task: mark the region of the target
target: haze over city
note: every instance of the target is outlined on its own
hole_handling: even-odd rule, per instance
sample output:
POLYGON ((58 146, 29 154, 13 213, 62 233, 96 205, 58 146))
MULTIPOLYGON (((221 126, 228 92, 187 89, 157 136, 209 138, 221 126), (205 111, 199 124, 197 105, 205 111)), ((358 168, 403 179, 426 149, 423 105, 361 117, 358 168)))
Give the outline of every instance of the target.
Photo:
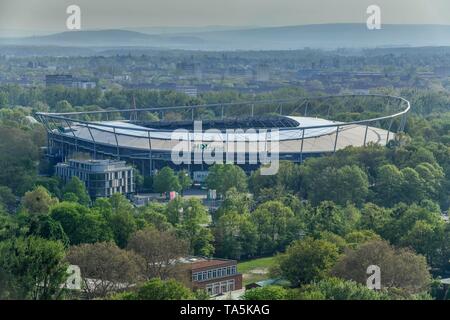
POLYGON ((450 2, 446 0, 344 0, 339 2, 332 0, 303 0, 299 1, 283 0, 195 0, 191 1, 179 0, 153 0, 149 1, 137 0, 121 1, 99 0, 95 1, 83 0, 2 0, 0 4, 0 28, 3 36, 15 36, 19 34, 38 34, 44 32, 59 32, 65 30, 66 8, 74 3, 82 8, 83 29, 101 29, 143 27, 169 27, 174 26, 193 27, 216 26, 279 26, 336 23, 361 23, 367 20, 366 10, 369 5, 375 4, 381 7, 383 23, 390 24, 450 24, 450 2))

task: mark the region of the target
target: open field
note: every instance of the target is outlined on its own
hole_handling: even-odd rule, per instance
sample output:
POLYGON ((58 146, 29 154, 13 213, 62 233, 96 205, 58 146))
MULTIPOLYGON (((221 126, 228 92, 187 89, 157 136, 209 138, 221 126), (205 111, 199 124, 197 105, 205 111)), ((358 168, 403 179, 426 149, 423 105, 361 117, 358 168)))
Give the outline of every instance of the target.
POLYGON ((275 257, 267 257, 265 258, 261 258, 245 261, 238 264, 238 272, 243 274, 243 284, 245 285, 270 278, 269 274, 269 270, 275 263, 275 257))

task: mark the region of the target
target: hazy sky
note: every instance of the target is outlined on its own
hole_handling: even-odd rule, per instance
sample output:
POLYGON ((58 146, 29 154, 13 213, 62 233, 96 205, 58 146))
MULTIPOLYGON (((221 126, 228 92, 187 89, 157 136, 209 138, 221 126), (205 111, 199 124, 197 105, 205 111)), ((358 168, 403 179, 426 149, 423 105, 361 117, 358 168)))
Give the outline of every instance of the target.
POLYGON ((368 5, 377 4, 382 8, 382 23, 391 23, 402 24, 409 23, 432 24, 450 24, 450 0, 119 0, 0 0, 0 29, 51 30, 64 30, 67 16, 66 11, 67 5, 76 4, 82 8, 82 29, 157 26, 208 26, 212 25, 233 26, 272 26, 343 22, 366 22, 366 9, 368 5))

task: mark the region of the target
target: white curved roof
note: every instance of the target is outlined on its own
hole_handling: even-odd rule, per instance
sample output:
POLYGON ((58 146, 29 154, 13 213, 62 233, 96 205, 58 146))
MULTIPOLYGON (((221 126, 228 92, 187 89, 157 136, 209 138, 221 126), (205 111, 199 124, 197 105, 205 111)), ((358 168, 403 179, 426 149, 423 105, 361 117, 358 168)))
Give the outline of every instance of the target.
MULTIPOLYGON (((385 145, 388 138, 393 139, 395 134, 386 130, 361 124, 348 124, 316 118, 298 117, 289 117, 299 123, 298 129, 280 130, 278 140, 275 133, 260 133, 258 140, 258 132, 240 132, 226 133, 218 131, 210 131, 195 133, 187 130, 179 131, 179 135, 174 135, 172 131, 164 131, 142 127, 125 121, 112 121, 92 123, 88 127, 83 124, 72 124, 71 129, 63 132, 54 130, 57 134, 102 144, 132 149, 170 151, 181 141, 186 144, 186 148, 190 150, 198 149, 201 144, 220 141, 241 142, 236 148, 236 152, 247 152, 255 147, 256 141, 268 150, 272 149, 272 140, 278 143, 279 152, 292 153, 297 153, 301 150, 305 153, 328 152, 341 149, 350 146, 363 146, 364 142, 385 145), (341 124, 337 133, 337 126, 318 128, 305 129, 304 139, 302 141, 303 127, 330 125, 341 124), (115 133, 113 127, 107 127, 103 125, 115 126, 115 133), (150 140, 148 136, 150 132, 150 140)), ((226 143, 222 143, 224 149, 227 149, 226 143)))
MULTIPOLYGON (((268 128, 267 130, 259 129, 248 129, 236 131, 232 129, 223 130, 211 129, 205 131, 200 128, 195 135, 196 140, 201 139, 205 141, 223 141, 227 140, 236 141, 254 141, 259 138, 265 138, 271 141, 271 131, 275 129, 268 128)), ((114 128, 102 126, 103 125, 115 126, 116 134, 132 135, 138 137, 148 137, 147 131, 150 131, 152 139, 163 139, 168 140, 174 138, 174 131, 168 131, 145 127, 122 121, 104 121, 100 122, 95 122, 100 125, 91 125, 90 128, 96 128, 109 132, 113 132, 114 128)), ((294 117, 290 116, 286 117, 294 120, 299 123, 298 128, 331 125, 342 123, 319 118, 301 117, 294 117)), ((294 127, 289 130, 279 130, 279 135, 277 140, 282 141, 286 140, 301 139, 303 134, 302 130, 294 130, 294 127)), ((330 134, 336 131, 336 127, 328 127, 324 128, 314 128, 305 130, 304 137, 307 138, 330 134)), ((194 132, 190 132, 185 129, 180 129, 178 137, 181 137, 183 132, 186 134, 186 139, 194 140, 194 132)))

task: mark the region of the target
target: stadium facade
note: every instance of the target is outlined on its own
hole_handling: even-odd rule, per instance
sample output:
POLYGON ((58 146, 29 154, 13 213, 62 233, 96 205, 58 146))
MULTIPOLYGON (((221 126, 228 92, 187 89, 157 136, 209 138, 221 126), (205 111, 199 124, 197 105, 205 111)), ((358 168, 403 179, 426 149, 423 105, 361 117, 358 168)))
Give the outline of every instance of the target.
POLYGON ((36 113, 36 117, 45 127, 48 133, 48 144, 47 153, 55 162, 64 161, 80 153, 88 153, 92 159, 111 159, 124 160, 135 165, 145 175, 151 175, 157 169, 167 166, 186 169, 192 172, 206 170, 210 163, 204 158, 200 162, 196 156, 207 154, 217 160, 221 151, 223 155, 223 162, 231 162, 240 165, 247 171, 253 170, 262 164, 261 154, 270 155, 276 152, 279 159, 301 162, 306 158, 335 152, 349 146, 364 146, 371 144, 387 145, 404 129, 407 115, 410 110, 410 103, 401 97, 378 95, 341 95, 339 96, 301 97, 281 100, 222 103, 203 105, 147 108, 143 109, 111 110, 65 113, 36 113), (173 160, 173 151, 181 147, 188 156, 182 164, 173 160))

